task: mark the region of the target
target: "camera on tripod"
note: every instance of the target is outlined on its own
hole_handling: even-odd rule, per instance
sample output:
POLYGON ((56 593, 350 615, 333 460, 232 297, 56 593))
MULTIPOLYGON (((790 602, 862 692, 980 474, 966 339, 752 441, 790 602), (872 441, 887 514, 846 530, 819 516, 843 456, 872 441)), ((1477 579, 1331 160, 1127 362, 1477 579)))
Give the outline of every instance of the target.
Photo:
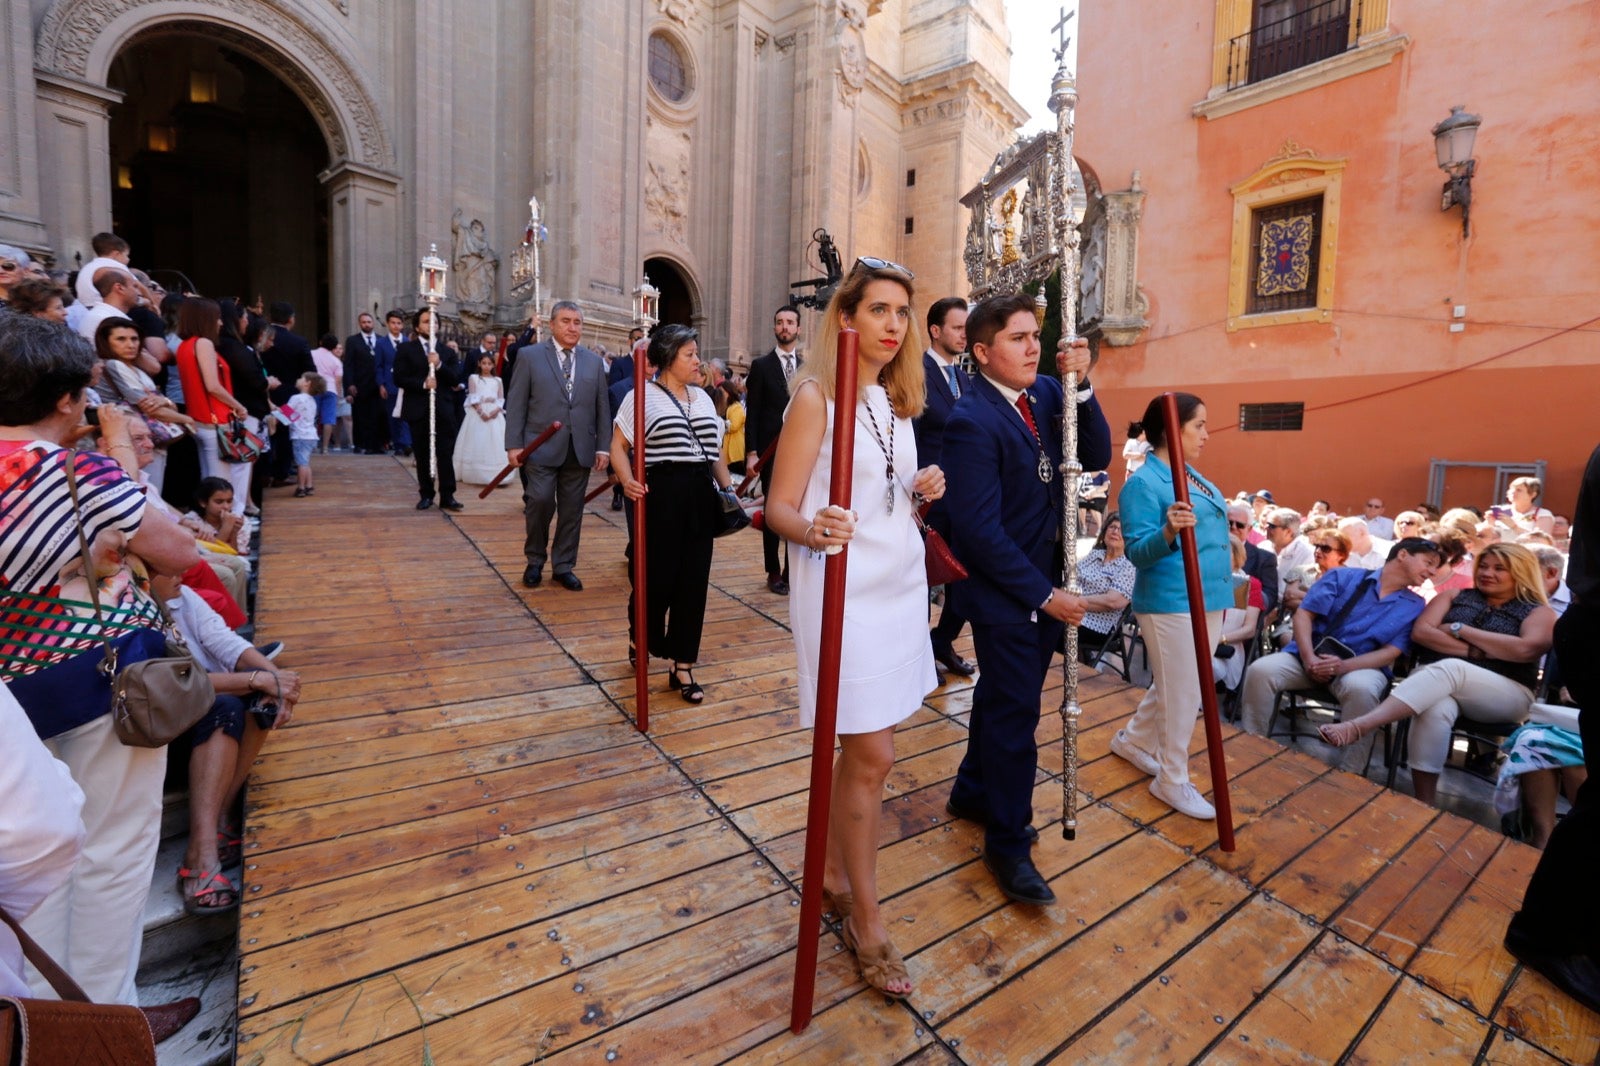
POLYGON ((817 247, 817 255, 826 276, 791 282, 790 302, 797 306, 823 310, 828 305, 843 274, 839 253, 831 237, 824 228, 818 228, 813 232, 812 241, 817 247), (796 290, 811 289, 811 293, 803 293, 796 290))

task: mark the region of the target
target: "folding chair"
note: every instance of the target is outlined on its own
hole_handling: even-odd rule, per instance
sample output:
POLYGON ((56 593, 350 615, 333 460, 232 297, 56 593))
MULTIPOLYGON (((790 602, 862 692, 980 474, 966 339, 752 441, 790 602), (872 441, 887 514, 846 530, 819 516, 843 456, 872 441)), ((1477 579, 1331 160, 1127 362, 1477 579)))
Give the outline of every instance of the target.
POLYGON ((1146 668, 1149 664, 1147 650, 1131 605, 1122 611, 1106 640, 1090 659, 1089 665, 1097 670, 1101 668, 1107 656, 1114 654, 1119 657, 1115 669, 1125 682, 1132 683, 1132 656, 1135 648, 1142 649, 1146 668))

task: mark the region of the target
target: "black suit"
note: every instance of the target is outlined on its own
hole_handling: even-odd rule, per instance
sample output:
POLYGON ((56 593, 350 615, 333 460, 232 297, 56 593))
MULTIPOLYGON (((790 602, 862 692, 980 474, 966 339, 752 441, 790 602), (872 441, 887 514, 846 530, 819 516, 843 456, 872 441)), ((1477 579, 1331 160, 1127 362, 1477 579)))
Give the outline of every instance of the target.
MULTIPOLYGON (((426 352, 418 339, 402 342, 395 351, 394 378, 396 385, 404 390, 401 415, 410 428, 416 460, 420 499, 433 500, 435 491, 428 455, 429 427, 429 390, 425 387, 429 366, 426 352)), ((453 467, 453 450, 460 423, 449 392, 457 383, 458 358, 449 358, 449 348, 439 351, 440 363, 436 368, 435 433, 439 495, 444 503, 455 499, 455 477, 453 467)))
MULTIPOLYGON (((917 462, 919 468, 942 463, 944 431, 958 397, 952 390, 945 367, 930 354, 925 352, 923 362, 927 398, 923 413, 913 423, 917 448, 917 462)), ((947 595, 938 624, 932 629, 931 638, 936 653, 950 649, 966 622, 947 595)), ((928 524, 938 531, 948 542, 952 534, 948 510, 943 499, 934 503, 927 517, 928 524)), ((955 372, 960 395, 964 395, 973 388, 970 377, 957 365, 955 372)))
POLYGON ((1263 615, 1273 610, 1278 602, 1278 568, 1276 554, 1246 542, 1246 559, 1243 569, 1247 576, 1254 577, 1260 581, 1262 587, 1263 605, 1263 615))
MULTIPOLYGON (((274 407, 282 407, 297 393, 296 383, 303 374, 316 373, 316 366, 307 342, 285 326, 276 324, 272 326, 275 343, 260 357, 268 375, 279 380, 278 386, 270 390, 269 395, 274 407)), ((270 462, 271 477, 286 481, 292 474, 294 466, 287 422, 278 422, 272 434, 270 462)))
POLYGON ((348 336, 344 348, 346 392, 355 391, 351 401, 353 445, 357 451, 370 452, 380 451, 387 438, 386 430, 387 422, 378 388, 379 383, 375 333, 369 345, 365 335, 358 333, 348 336))
MULTIPOLYGON (((753 360, 746 381, 746 452, 762 455, 780 433, 789 398, 788 384, 780 357, 776 348, 753 360)), ((786 582, 788 571, 786 555, 780 560, 780 538, 769 529, 763 529, 763 543, 765 571, 769 577, 779 574, 786 582)), ((761 469, 760 480, 764 493, 770 491, 774 461, 770 460, 761 469)), ((795 364, 797 369, 804 362, 796 351, 795 364)))

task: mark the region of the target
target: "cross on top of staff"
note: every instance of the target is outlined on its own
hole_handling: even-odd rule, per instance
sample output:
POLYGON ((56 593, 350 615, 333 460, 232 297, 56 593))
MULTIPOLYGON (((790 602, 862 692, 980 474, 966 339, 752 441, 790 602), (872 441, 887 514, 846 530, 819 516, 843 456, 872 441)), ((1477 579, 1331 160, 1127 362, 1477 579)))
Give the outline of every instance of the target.
POLYGON ((1052 27, 1052 31, 1057 32, 1059 45, 1054 54, 1058 63, 1064 62, 1064 59, 1070 39, 1065 33, 1066 24, 1076 15, 1076 10, 1069 12, 1063 7, 1061 11, 1061 19, 1056 25, 1052 27))

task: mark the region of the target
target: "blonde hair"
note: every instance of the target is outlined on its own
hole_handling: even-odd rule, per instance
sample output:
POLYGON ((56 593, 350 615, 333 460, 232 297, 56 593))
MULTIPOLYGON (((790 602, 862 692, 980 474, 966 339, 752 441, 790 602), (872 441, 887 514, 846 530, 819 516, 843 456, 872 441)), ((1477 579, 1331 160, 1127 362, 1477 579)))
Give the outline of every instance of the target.
POLYGON ((1542 481, 1536 477, 1528 476, 1521 476, 1513 479, 1509 484, 1508 488, 1522 488, 1528 491, 1532 501, 1537 505, 1542 492, 1542 481))
MULTIPOLYGON (((836 379, 836 347, 844 315, 854 315, 863 301, 867 284, 880 279, 896 282, 906 290, 910 311, 900 347, 880 376, 897 416, 914 419, 923 413, 926 403, 926 380, 922 363, 923 345, 914 304, 915 293, 911 277, 901 271, 887 268, 871 268, 858 264, 840 285, 824 314, 812 355, 799 370, 790 388, 792 395, 804 380, 816 380, 826 399, 835 399, 836 379)), ((875 382, 861 381, 857 383, 862 390, 875 382)))
POLYGON ((1499 557, 1511 574, 1514 587, 1513 595, 1515 599, 1547 606, 1548 600, 1544 586, 1542 571, 1538 558, 1531 550, 1513 543, 1500 542, 1484 546, 1474 565, 1474 579, 1486 558, 1499 557))
POLYGON ((1439 520, 1440 527, 1454 528, 1469 538, 1476 536, 1478 526, 1481 519, 1471 511, 1465 508, 1452 508, 1444 513, 1439 520))

